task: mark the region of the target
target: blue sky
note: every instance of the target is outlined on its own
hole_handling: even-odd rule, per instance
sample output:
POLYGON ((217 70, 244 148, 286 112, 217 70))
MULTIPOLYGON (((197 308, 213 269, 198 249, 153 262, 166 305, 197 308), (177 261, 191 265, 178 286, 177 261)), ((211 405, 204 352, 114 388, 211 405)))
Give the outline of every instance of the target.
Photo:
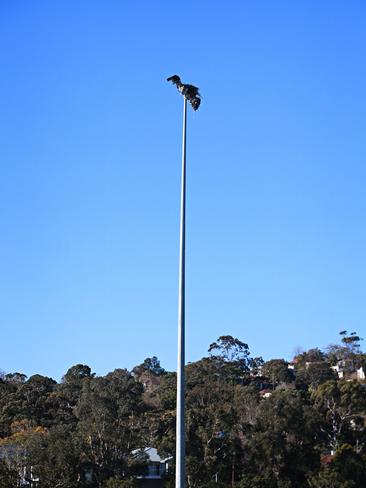
POLYGON ((0 113, 0 284, 1 370, 46 374, 59 379, 73 363, 87 363, 100 375, 119 367, 131 367, 156 354, 167 369, 176 369, 176 343, 179 207, 182 98, 164 79, 175 73, 201 88, 202 104, 198 113, 189 112, 188 153, 187 280, 187 361, 194 361, 205 355, 209 344, 220 335, 231 334, 248 343, 253 355, 290 358, 298 345, 305 349, 337 342, 339 329, 355 330, 365 337, 366 213, 365 177, 366 89, 366 6, 364 1, 261 1, 193 2, 49 1, 3 0, 0 4, 0 61, 2 67, 0 113))

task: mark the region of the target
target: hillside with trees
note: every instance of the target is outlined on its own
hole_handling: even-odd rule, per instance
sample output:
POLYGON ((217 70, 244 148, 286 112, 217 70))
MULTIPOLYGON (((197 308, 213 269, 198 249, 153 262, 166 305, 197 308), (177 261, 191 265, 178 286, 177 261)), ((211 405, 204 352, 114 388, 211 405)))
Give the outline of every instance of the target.
MULTIPOLYGON (((231 336, 222 336, 208 347, 208 356, 186 366, 187 384, 186 400, 187 450, 187 487, 192 488, 214 487, 261 488, 358 488, 366 487, 366 385, 365 381, 366 359, 360 348, 361 337, 342 331, 339 344, 329 346, 326 350, 314 349, 300 353, 290 362, 275 358, 264 362, 261 357, 252 357, 247 344, 231 336)), ((10 488, 27 485, 39 488, 125 488, 138 486, 138 476, 144 473, 147 461, 135 451, 153 445, 163 457, 173 456, 165 481, 166 488, 174 487, 175 413, 176 374, 163 369, 155 356, 147 359, 131 371, 118 369, 103 376, 96 376, 87 365, 78 364, 70 368, 59 383, 39 374, 28 377, 18 372, 2 374, 0 381, 0 488, 10 488)))

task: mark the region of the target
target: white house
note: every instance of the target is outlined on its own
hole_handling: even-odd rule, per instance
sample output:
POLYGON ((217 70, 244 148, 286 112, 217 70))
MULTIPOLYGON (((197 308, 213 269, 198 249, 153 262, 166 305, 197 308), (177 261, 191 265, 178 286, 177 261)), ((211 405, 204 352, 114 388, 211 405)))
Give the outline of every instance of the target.
POLYGON ((164 478, 167 474, 169 469, 169 463, 173 458, 170 456, 165 458, 161 458, 156 448, 151 447, 147 447, 142 449, 137 449, 132 452, 137 458, 141 456, 141 458, 147 457, 147 464, 145 473, 143 475, 137 476, 141 488, 158 488, 163 487, 163 482, 164 478))
POLYGON ((365 372, 363 367, 359 367, 361 368, 357 369, 356 374, 357 372, 357 379, 360 380, 365 380, 365 372))

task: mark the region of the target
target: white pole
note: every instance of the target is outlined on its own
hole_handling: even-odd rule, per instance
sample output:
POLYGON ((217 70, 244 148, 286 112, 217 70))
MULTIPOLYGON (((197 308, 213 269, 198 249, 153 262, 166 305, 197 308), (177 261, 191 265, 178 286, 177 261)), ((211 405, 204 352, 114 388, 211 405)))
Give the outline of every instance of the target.
POLYGON ((178 317, 178 353, 177 376, 177 399, 176 422, 176 477, 175 488, 185 488, 185 378, 184 374, 185 358, 185 243, 186 219, 185 215, 186 209, 186 137, 187 115, 187 101, 184 96, 183 121, 182 160, 181 195, 180 235, 180 253, 179 276, 179 294, 178 317))

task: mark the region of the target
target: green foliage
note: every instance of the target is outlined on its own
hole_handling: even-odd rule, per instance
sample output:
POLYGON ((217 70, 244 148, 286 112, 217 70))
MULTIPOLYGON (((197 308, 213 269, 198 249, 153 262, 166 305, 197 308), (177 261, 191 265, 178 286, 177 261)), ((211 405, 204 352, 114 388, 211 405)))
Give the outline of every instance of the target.
POLYGON ((95 376, 95 375, 91 373, 91 369, 88 365, 77 364, 69 369, 62 379, 62 382, 68 384, 78 384, 85 378, 90 378, 95 376))
POLYGON ((312 394, 312 398, 315 407, 322 416, 323 420, 323 432, 327 435, 324 442, 325 447, 331 450, 335 450, 339 448, 340 444, 349 442, 357 444, 360 439, 364 439, 365 432, 364 425, 364 421, 366 410, 366 391, 362 384, 356 381, 333 380, 325 383, 319 386, 312 394))
POLYGON ((262 367, 261 371, 262 375, 266 377, 270 383, 274 386, 280 383, 289 383, 294 381, 294 376, 292 371, 288 367, 288 363, 282 359, 272 359, 272 360, 265 362, 262 367))
POLYGON ((278 486, 276 481, 272 479, 267 479, 260 476, 254 475, 244 475, 241 480, 241 481, 235 484, 235 488, 277 488, 277 485, 278 486))
POLYGON ((339 448, 330 464, 325 466, 314 476, 309 479, 310 487, 319 488, 327 488, 331 487, 340 488, 357 488, 366 486, 366 456, 359 453, 349 444, 342 444, 339 448))
POLYGON ((78 420, 76 435, 84 461, 93 467, 94 476, 98 483, 102 483, 115 474, 121 476, 129 470, 128 462, 132 450, 140 446, 138 417, 142 413, 143 407, 141 398, 142 390, 142 385, 134 380, 132 375, 126 370, 119 369, 103 377, 92 378, 84 383, 75 413, 78 420))
MULTIPOLYGON (((187 488, 250 488, 359 488, 366 485, 365 476, 366 434, 366 391, 362 382, 340 380, 330 366, 341 361, 349 372, 365 364, 365 355, 359 351, 360 338, 355 334, 343 333, 340 344, 329 348, 327 354, 315 348, 295 357, 295 370, 290 370, 284 359, 273 359, 264 363, 261 358, 251 358, 248 344, 230 336, 222 336, 210 345, 207 357, 186 366, 187 488)), ((0 488, 16 488, 18 481, 18 473, 23 470, 39 478, 36 488, 135 488, 136 477, 144 473, 147 461, 143 447, 156 447, 162 457, 175 456, 175 434, 176 373, 164 371, 154 355, 130 371, 118 369, 104 376, 95 376, 88 365, 78 364, 68 370, 59 384, 49 378, 37 374, 28 379, 21 373, 3 374, 0 379, 0 488), (146 382, 152 378, 154 387, 148 387, 146 382)), ((170 459, 165 488, 174 488, 174 459, 170 459)))
POLYGON ((348 335, 347 331, 341 331, 340 334, 342 337, 341 341, 345 346, 347 348, 352 352, 356 354, 360 352, 360 343, 363 339, 359 336, 358 336, 356 332, 353 332, 349 334, 348 335))
POLYGON ((260 403, 258 415, 255 428, 248 437, 245 447, 244 458, 246 468, 243 474, 250 474, 254 477, 260 475, 266 479, 278 483, 273 486, 287 485, 297 487, 306 486, 306 475, 318 468, 319 461, 317 453, 314 448, 316 440, 316 433, 318 429, 318 421, 316 413, 313 409, 308 397, 303 392, 292 390, 275 391, 272 396, 260 403))
POLYGON ((353 481, 356 486, 366 486, 366 454, 362 455, 352 446, 348 444, 342 444, 336 452, 331 466, 339 475, 344 481, 353 481))
POLYGON ((19 476, 16 470, 9 467, 1 458, 0 460, 0 488, 14 488, 18 486, 20 479, 19 481, 19 476))
POLYGON ((59 425, 52 428, 47 432, 34 435, 27 441, 26 446, 28 457, 28 463, 32 468, 32 473, 40 480, 37 485, 37 488, 50 488, 56 486, 63 488, 72 488, 77 487, 79 456, 72 434, 72 430, 68 427, 63 425, 59 425))
POLYGON ((329 363, 323 360, 324 361, 316 361, 310 362, 297 366, 296 371, 296 381, 299 386, 304 385, 308 387, 312 390, 316 388, 320 385, 328 381, 332 380, 336 380, 337 376, 335 371, 330 367, 329 363))
POLYGON ((20 373, 16 372, 17 373, 9 373, 4 376, 4 378, 7 382, 12 383, 23 383, 26 381, 27 377, 25 374, 20 373))
POLYGON ((326 356, 321 350, 317 348, 313 348, 296 356, 295 361, 296 359, 296 365, 299 367, 305 367, 307 363, 311 363, 314 362, 318 363, 326 360, 326 356))
POLYGON ((327 358, 332 365, 340 365, 344 373, 347 375, 355 371, 356 368, 362 366, 364 363, 363 355, 360 347, 360 343, 363 339, 354 332, 348 334, 346 330, 340 332, 342 345, 337 344, 333 344, 327 347, 327 358))
POLYGON ((154 356, 150 358, 146 358, 142 364, 137 366, 133 369, 133 373, 137 375, 141 375, 144 371, 147 371, 157 376, 162 376, 165 372, 164 368, 162 368, 160 362, 156 356, 154 356))
POLYGON ((139 485, 137 485, 137 481, 133 478, 125 479, 118 477, 113 477, 108 479, 105 485, 105 488, 135 488, 139 485))
POLYGON ((249 373, 251 368, 258 368, 258 365, 262 362, 261 358, 252 359, 250 356, 249 345, 229 335, 221 336, 214 342, 210 344, 208 351, 210 355, 211 365, 210 367, 216 368, 215 375, 221 378, 225 381, 238 382, 244 382, 248 379, 249 373))

